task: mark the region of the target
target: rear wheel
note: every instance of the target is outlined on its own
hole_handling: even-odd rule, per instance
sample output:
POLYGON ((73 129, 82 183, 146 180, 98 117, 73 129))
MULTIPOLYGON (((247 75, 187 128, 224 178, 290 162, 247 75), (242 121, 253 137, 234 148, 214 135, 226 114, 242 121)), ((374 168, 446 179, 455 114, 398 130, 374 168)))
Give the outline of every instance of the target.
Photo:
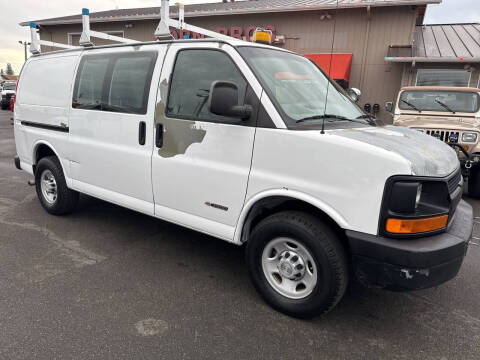
POLYGON ((341 299, 346 289, 348 281, 348 272, 345 252, 337 236, 327 225, 310 215, 295 211, 289 211, 275 214, 263 220, 255 227, 247 244, 247 262, 252 281, 257 290, 267 303, 279 311, 295 317, 308 318, 330 311, 341 299))
POLYGON ((58 215, 66 214, 73 211, 78 201, 79 196, 77 192, 70 190, 67 186, 61 165, 57 157, 53 156, 49 156, 41 159, 38 163, 35 170, 35 174, 36 192, 41 204, 45 210, 51 214, 58 215))
POLYGON ((468 179, 468 195, 471 197, 476 198, 480 198, 480 166, 476 164, 470 170, 470 171, 468 179))

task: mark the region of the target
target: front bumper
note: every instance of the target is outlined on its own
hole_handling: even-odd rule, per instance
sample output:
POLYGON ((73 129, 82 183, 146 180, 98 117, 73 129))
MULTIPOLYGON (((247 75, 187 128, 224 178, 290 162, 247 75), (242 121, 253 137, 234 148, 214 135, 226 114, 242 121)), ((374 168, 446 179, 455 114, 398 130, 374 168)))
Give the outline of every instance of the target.
POLYGON ((455 277, 461 266, 471 238, 473 229, 473 214, 471 206, 462 200, 457 207, 453 220, 445 233, 417 239, 393 239, 351 231, 346 231, 353 260, 353 266, 355 274, 361 283, 365 285, 384 288, 395 291, 405 291, 422 289, 437 286, 455 277))

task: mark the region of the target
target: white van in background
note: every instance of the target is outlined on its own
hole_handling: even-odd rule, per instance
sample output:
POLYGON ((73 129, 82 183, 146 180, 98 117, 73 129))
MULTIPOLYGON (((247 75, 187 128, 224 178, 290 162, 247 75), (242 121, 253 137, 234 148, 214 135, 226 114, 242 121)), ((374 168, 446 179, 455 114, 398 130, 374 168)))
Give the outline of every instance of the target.
POLYGON ((45 210, 58 216, 74 210, 80 192, 241 245, 246 243, 247 263, 255 287, 267 302, 277 309, 293 316, 310 317, 331 310, 343 296, 351 274, 355 274, 363 284, 395 290, 412 290, 435 286, 454 277, 461 266, 472 231, 472 208, 462 200, 462 179, 455 151, 435 139, 405 128, 376 126, 360 108, 314 64, 302 56, 273 47, 233 40, 223 41, 210 39, 169 41, 85 48, 32 56, 26 63, 20 76, 15 108, 16 166, 34 176, 38 197, 45 210))

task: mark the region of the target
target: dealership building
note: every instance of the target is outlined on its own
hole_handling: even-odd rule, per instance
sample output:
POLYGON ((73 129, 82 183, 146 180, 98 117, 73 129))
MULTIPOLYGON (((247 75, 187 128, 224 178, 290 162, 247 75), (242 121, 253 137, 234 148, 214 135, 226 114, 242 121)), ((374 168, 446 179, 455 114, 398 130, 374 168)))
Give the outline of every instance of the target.
MULTIPOLYGON (((189 5, 185 5, 185 22, 249 41, 256 26, 272 30, 274 36, 273 45, 305 55, 317 63, 344 87, 356 87, 362 90, 361 105, 369 104, 372 109, 377 103, 380 109, 377 116, 387 122, 391 122, 391 115, 384 110, 384 104, 395 99, 401 87, 408 85, 449 85, 478 87, 480 70, 480 24, 422 25, 427 4, 439 4, 441 0, 252 0, 189 5)), ((160 19, 160 7, 152 8, 122 9, 90 13, 90 21, 92 30, 142 41, 154 40, 154 31, 160 19)), ((82 31, 81 9, 77 15, 35 21, 38 26, 41 40, 77 45, 82 31)), ((202 35, 176 29, 170 29, 174 38, 201 38, 202 35)), ((170 6, 170 15, 173 19, 178 17, 178 7, 170 6)), ((92 39, 96 45, 108 44, 106 40, 92 39)), ((49 47, 42 47, 42 51, 57 50, 49 47)), ((28 26, 30 22, 23 22, 21 26, 28 26)))

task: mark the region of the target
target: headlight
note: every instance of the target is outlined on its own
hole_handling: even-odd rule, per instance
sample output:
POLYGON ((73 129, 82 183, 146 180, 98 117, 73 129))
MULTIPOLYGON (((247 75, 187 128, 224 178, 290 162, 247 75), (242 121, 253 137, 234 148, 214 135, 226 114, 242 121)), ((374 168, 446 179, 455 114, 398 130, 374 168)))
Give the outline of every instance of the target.
POLYGON ((444 179, 433 179, 417 178, 410 176, 394 176, 387 181, 383 202, 381 215, 379 232, 390 237, 412 237, 439 232, 444 230, 447 226, 449 216, 450 204, 450 198, 448 188, 444 179))
POLYGON ((477 141, 477 137, 478 137, 477 133, 473 132, 464 132, 462 135, 462 142, 473 143, 474 143, 477 141))

